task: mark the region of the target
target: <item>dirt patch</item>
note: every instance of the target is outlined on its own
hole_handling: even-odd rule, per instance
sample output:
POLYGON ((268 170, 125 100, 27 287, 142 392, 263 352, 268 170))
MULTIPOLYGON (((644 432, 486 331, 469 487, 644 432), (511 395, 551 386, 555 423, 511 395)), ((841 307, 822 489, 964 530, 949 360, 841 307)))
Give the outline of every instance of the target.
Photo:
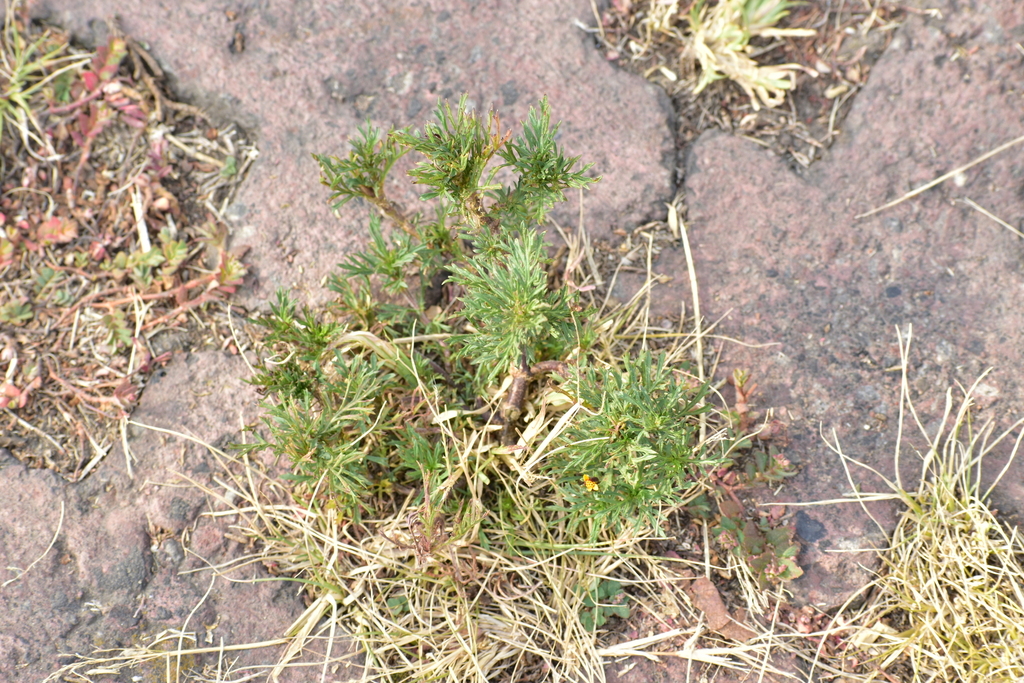
POLYGON ((227 229, 220 216, 255 157, 255 148, 236 126, 213 127, 201 111, 168 97, 161 68, 137 42, 114 29, 105 44, 93 51, 74 47, 65 31, 36 24, 13 12, 7 17, 2 46, 10 87, 22 91, 3 108, 2 165, 0 264, 4 297, 0 315, 4 380, 0 400, 3 445, 32 467, 48 467, 75 481, 89 474, 118 439, 118 423, 128 416, 150 374, 169 359, 168 351, 188 345, 223 343, 225 337, 211 321, 209 305, 226 299, 240 283, 245 269, 226 246, 227 229))
POLYGON ((888 3, 861 4, 812 1, 790 7, 778 27, 814 33, 808 36, 756 36, 751 40, 749 54, 760 66, 794 65, 791 92, 780 106, 773 108, 760 105, 734 81, 724 78, 712 82, 694 95, 701 73, 690 45, 698 19, 685 6, 677 12, 673 3, 633 0, 613 0, 599 15, 601 25, 592 32, 606 59, 661 86, 671 98, 676 115, 675 135, 681 150, 691 143, 705 130, 718 129, 751 139, 801 167, 809 167, 836 139, 855 97, 908 11, 905 7, 888 3))

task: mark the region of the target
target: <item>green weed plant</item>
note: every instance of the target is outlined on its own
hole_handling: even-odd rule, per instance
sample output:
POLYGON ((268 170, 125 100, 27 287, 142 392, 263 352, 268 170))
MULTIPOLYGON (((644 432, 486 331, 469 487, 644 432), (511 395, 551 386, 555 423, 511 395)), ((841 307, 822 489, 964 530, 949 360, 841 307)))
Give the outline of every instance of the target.
POLYGON ((722 443, 700 437, 710 389, 687 373, 670 345, 660 351, 622 340, 622 312, 601 314, 582 293, 583 274, 552 258, 543 228, 548 213, 570 189, 584 189, 596 180, 559 146, 546 99, 530 110, 518 136, 501 130, 497 116, 476 114, 463 98, 455 108, 443 102, 423 131, 361 129, 346 157, 315 155, 334 207, 356 202, 370 208, 365 249, 347 256, 325 284, 336 295, 333 304, 314 311, 280 291, 268 314, 254 320, 263 331, 260 368, 251 380, 265 397, 264 418, 242 453, 267 449, 292 465, 287 477, 306 523, 319 527, 317 538, 349 538, 342 548, 316 550, 272 521, 262 533, 279 568, 295 567, 319 604, 353 604, 336 617, 362 644, 372 668, 385 679, 514 680, 532 670, 543 680, 588 680, 597 674, 597 638, 651 599, 660 579, 678 576, 640 548, 644 538, 663 536, 665 522, 709 485, 709 473, 731 462, 722 443), (410 213, 386 193, 389 175, 410 152, 418 157, 408 174, 422 187, 420 211, 410 213), (462 622, 480 639, 471 643, 449 627, 462 622))
POLYGON ((500 482, 507 471, 523 470, 525 415, 546 397, 560 399, 560 409, 579 406, 550 443, 549 454, 523 479, 545 481, 554 495, 537 498, 573 528, 585 527, 589 532, 653 529, 682 492, 694 485, 716 457, 697 443, 696 420, 704 408, 705 388, 690 383, 660 355, 646 351, 610 366, 596 362, 590 352, 598 337, 596 311, 586 308, 576 292, 554 278, 541 224, 566 191, 596 182, 558 146, 547 100, 529 112, 520 135, 501 133, 496 115, 477 115, 463 98, 455 108, 443 102, 424 131, 361 129, 347 158, 315 155, 335 209, 355 200, 371 207, 368 247, 346 258, 328 284, 339 298, 323 312, 302 308, 284 292, 258 324, 266 330, 267 357, 253 381, 267 397, 266 433, 244 448, 269 449, 294 463, 294 476, 350 516, 385 513, 391 492, 434 482, 433 503, 453 515, 474 506, 486 509, 501 504, 500 482), (431 211, 409 214, 385 194, 385 182, 398 160, 412 151, 422 158, 408 174, 426 190, 420 195, 431 211), (469 433, 492 434, 498 439, 485 457, 457 452, 469 433), (501 172, 514 178, 509 185, 495 181, 501 172))
POLYGON ((601 580, 584 598, 583 603, 585 608, 580 617, 585 628, 590 631, 594 631, 605 625, 610 617, 628 618, 630 611, 627 601, 627 597, 623 590, 620 582, 612 580, 601 580))
MULTIPOLYGON (((263 422, 241 452, 268 450, 291 465, 288 488, 295 501, 261 517, 253 531, 278 570, 308 584, 317 616, 331 610, 339 624, 360 641, 369 668, 384 680, 595 680, 601 665, 597 643, 613 625, 658 602, 681 608, 675 595, 658 592, 683 576, 648 551, 646 540, 664 537, 668 517, 713 488, 710 473, 731 466, 732 436, 701 437, 709 421, 709 386, 687 373, 679 340, 639 343, 632 333, 644 318, 634 305, 598 311, 581 267, 583 253, 556 261, 543 231, 548 213, 569 191, 593 184, 587 168, 561 150, 547 101, 530 110, 517 136, 502 130, 495 114, 476 114, 463 98, 455 107, 443 102, 423 131, 361 128, 347 156, 315 155, 334 207, 359 204, 369 209, 366 247, 345 257, 325 283, 335 296, 331 305, 313 310, 282 292, 256 324, 262 329, 261 360, 252 381, 265 397, 263 422), (418 210, 409 211, 386 192, 396 168, 410 168, 409 174, 422 188, 418 210)), ((582 242, 568 237, 570 254, 582 242)))

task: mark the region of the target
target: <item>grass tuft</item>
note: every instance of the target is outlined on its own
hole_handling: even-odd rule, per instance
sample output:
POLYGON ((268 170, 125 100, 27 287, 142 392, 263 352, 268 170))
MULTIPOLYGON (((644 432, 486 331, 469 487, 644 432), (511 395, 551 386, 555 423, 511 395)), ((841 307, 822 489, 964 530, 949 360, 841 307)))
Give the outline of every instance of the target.
MULTIPOLYGON (((1008 529, 989 506, 989 495, 1012 463, 1024 434, 1018 434, 1008 460, 996 480, 983 490, 981 480, 982 461, 1024 424, 1024 419, 994 437, 994 423, 974 424, 972 395, 981 378, 964 390, 958 406, 952 389, 947 390, 944 413, 937 428, 926 429, 909 399, 907 372, 911 333, 900 340, 903 367, 900 439, 897 446, 896 480, 886 482, 892 494, 856 493, 851 497, 861 503, 886 499, 900 502, 904 508, 884 550, 879 553, 882 565, 877 579, 860 593, 870 597, 846 627, 845 665, 890 677, 889 671, 903 670, 908 681, 1024 681, 1024 544, 1016 527, 1008 529), (915 489, 905 487, 899 474, 900 451, 904 449, 903 426, 908 417, 919 429, 927 446, 913 452, 920 462, 920 481, 915 489)), ((844 455, 836 441, 831 447, 846 461, 861 465, 844 455)))

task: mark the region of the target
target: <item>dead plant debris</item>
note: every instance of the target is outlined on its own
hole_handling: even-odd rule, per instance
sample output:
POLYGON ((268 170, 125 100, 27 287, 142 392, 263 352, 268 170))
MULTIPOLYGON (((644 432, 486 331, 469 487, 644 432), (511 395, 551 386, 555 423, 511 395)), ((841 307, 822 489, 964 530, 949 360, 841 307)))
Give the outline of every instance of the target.
POLYGON ((830 447, 839 455, 853 491, 842 500, 864 504, 891 499, 902 507, 895 529, 890 532, 878 525, 890 543, 878 551, 881 566, 875 580, 849 599, 863 601, 857 609, 841 609, 823 625, 824 615, 812 615, 795 629, 817 645, 813 652, 802 655, 813 666, 810 675, 822 671, 874 681, 924 682, 1019 681, 1024 677, 1024 547, 1018 527, 1008 524, 990 507, 989 496, 1010 467, 1024 439, 1024 418, 999 431, 993 418, 978 424, 974 410, 974 395, 984 375, 969 388, 959 387, 959 403, 952 388, 946 392, 944 412, 936 425, 926 426, 910 399, 908 371, 912 330, 899 335, 902 375, 900 421, 893 480, 883 479, 890 492, 862 492, 851 473, 850 464, 867 469, 876 476, 880 473, 845 454, 834 433, 830 447), (1010 453, 995 480, 983 487, 980 477, 983 461, 999 451, 1010 453), (913 484, 901 480, 900 459, 909 457, 920 464, 920 475, 913 484))
MULTIPOLYGON (((775 644, 759 618, 762 604, 776 604, 782 595, 761 589, 747 562, 719 544, 709 522, 676 510, 665 527, 640 536, 631 529, 590 538, 585 530, 569 531, 545 497, 543 481, 530 482, 531 460, 565 424, 561 419, 569 405, 550 403, 547 389, 522 404, 527 427, 513 445, 505 448, 493 426, 467 429, 454 412, 427 405, 465 463, 500 457, 509 467, 497 469, 514 496, 499 507, 475 509, 474 515, 515 515, 516 534, 498 533, 481 525, 479 516, 466 523, 432 508, 429 486, 445 492, 459 483, 453 479, 424 484, 429 493, 417 501, 415 490, 397 486, 359 520, 343 514, 318 485, 312 490, 283 479, 269 452, 228 454, 204 443, 222 465, 213 485, 193 481, 211 500, 209 516, 231 520, 230 537, 240 542, 246 554, 209 570, 231 582, 250 581, 253 565, 263 565, 272 576, 294 581, 309 607, 275 644, 288 643, 277 661, 260 668, 273 674, 298 666, 335 675, 358 653, 366 680, 535 681, 602 681, 606 665, 628 669, 640 656, 653 661, 684 659, 702 676, 723 668, 774 681, 788 677, 771 659, 775 644), (755 605, 750 611, 725 609, 728 602, 755 605)), ((714 361, 713 325, 696 325, 690 315, 666 322, 650 319, 650 293, 662 280, 652 269, 652 252, 674 239, 687 240, 675 208, 667 221, 652 222, 629 236, 626 250, 595 251, 584 225, 555 227, 565 243, 548 277, 575 282, 592 307, 605 309, 602 352, 618 358, 644 343, 701 367, 714 361), (627 302, 616 302, 608 294, 615 279, 636 261, 644 283, 627 302)), ((215 652, 196 643, 196 635, 182 626, 184 640, 174 652, 152 645, 77 657, 48 680, 97 680, 96 672, 124 675, 194 656, 180 680, 206 680, 215 652)), ((722 425, 740 423, 739 411, 714 412, 704 439, 723 439, 722 425)), ((196 441, 193 437, 150 426, 161 433, 196 441)), ((740 392, 746 405, 755 386, 740 392)), ((231 645, 232 650, 267 644, 231 645)), ((680 509, 698 501, 680 499, 680 509)), ((745 419, 755 419, 748 404, 745 419)))
POLYGON ((238 256, 226 248, 227 228, 220 217, 257 154, 254 144, 234 125, 215 127, 198 108, 174 101, 165 91, 159 66, 137 42, 114 29, 108 43, 91 52, 73 46, 66 31, 30 22, 19 7, 9 7, 0 44, 0 185, 0 381, 0 444, 31 466, 48 467, 75 481, 88 474, 117 440, 117 426, 127 416, 148 376, 169 358, 159 341, 167 333, 227 337, 218 333, 206 306, 225 299, 237 289, 246 271, 238 256))
POLYGON ((606 58, 662 86, 671 98, 678 116, 677 140, 683 145, 712 126, 747 137, 807 168, 835 140, 853 97, 866 81, 869 72, 890 41, 906 12, 896 3, 862 1, 839 3, 816 0, 792 4, 770 0, 757 4, 771 12, 788 12, 778 27, 764 28, 752 20, 753 34, 744 41, 737 40, 737 29, 729 30, 729 17, 742 11, 735 0, 681 3, 677 0, 613 0, 605 11, 596 13, 600 23, 592 30, 606 58))

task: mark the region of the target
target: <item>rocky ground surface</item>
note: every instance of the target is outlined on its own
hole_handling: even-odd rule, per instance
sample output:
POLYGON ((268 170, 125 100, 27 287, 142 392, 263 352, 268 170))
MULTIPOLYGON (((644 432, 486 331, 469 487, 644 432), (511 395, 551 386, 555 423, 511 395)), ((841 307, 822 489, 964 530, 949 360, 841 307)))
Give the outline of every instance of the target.
MULTIPOLYGON (((255 273, 242 302, 255 307, 282 284, 322 297, 317 284, 364 231, 355 210, 331 217, 310 153, 344 153, 343 139, 367 118, 384 125, 420 124, 438 98, 467 93, 478 106, 494 105, 506 121, 518 120, 540 96, 548 94, 570 150, 592 162, 604 179, 585 199, 588 225, 599 238, 663 215, 662 204, 683 190, 704 314, 722 335, 770 345, 756 348, 725 344, 720 369, 748 368, 758 384, 757 408, 772 408, 788 430, 788 456, 803 467, 781 498, 805 501, 838 497, 847 487, 842 468, 819 434, 836 432, 846 452, 890 473, 896 433, 898 387, 896 327, 915 326, 910 380, 926 422, 940 416, 945 387, 994 367, 984 382, 982 415, 1001 423, 1024 412, 1020 389, 1024 243, 1016 236, 962 202, 967 197, 1018 229, 1024 228, 1024 146, 1013 149, 891 210, 858 220, 861 214, 1024 133, 1024 8, 1011 0, 970 5, 935 1, 942 17, 911 13, 873 70, 831 151, 808 170, 799 170, 747 140, 711 131, 683 150, 674 144, 672 113, 661 91, 607 62, 573 20, 592 22, 590 2, 493 1, 343 3, 270 1, 257 3, 138 3, 127 0, 39 0, 32 11, 75 30, 85 43, 104 39, 104 19, 119 14, 124 30, 148 45, 182 93, 217 116, 241 122, 257 135, 262 156, 227 215, 255 273)), ((273 640, 304 608, 286 584, 211 582, 209 572, 179 573, 243 554, 246 548, 230 538, 230 520, 200 516, 217 505, 194 489, 169 485, 179 473, 208 484, 217 473, 214 457, 192 441, 133 427, 126 436, 135 460, 131 477, 117 448, 88 479, 72 486, 48 471, 30 471, 2 452, 0 554, 9 572, 0 591, 0 681, 40 681, 60 665, 58 654, 125 646, 189 620, 209 645, 273 640)), ((254 393, 239 380, 247 373, 238 356, 208 352, 179 355, 147 388, 132 420, 187 433, 221 447, 237 437, 239 425, 255 418, 254 393)), ((865 579, 858 555, 829 552, 859 548, 881 536, 859 508, 839 505, 804 509, 795 514, 807 575, 793 586, 797 600, 833 606, 865 579)), ((657 290, 655 306, 672 315, 688 297, 682 250, 663 251, 654 270, 676 278, 657 290)), ((645 662, 622 674, 621 681, 685 680, 686 669, 645 662)), ((1024 511, 1020 467, 997 490, 996 505, 1013 516, 1024 511)), ((274 660, 266 649, 238 655, 237 667, 274 660)))
MULTIPOLYGON (((942 20, 911 17, 899 31, 846 120, 842 136, 821 162, 802 174, 743 140, 719 134, 704 134, 686 154, 685 187, 697 273, 710 320, 725 315, 721 333, 774 346, 755 350, 726 344, 722 365, 749 368, 761 381, 760 407, 774 406, 792 438, 788 453, 803 466, 800 476, 780 495, 787 500, 824 500, 850 489, 837 457, 823 442, 835 430, 845 452, 891 477, 898 419, 900 364, 896 332, 914 326, 909 378, 914 403, 933 433, 949 386, 969 386, 985 369, 994 368, 979 388, 980 420, 993 419, 1001 430, 1024 413, 1021 295, 1024 291, 1023 240, 963 202, 967 198, 1020 230, 1024 225, 1024 150, 1021 146, 971 169, 942 186, 884 212, 860 219, 855 218, 1023 134, 1024 60, 1019 44, 1024 34, 1024 6, 991 3, 975 12, 944 6, 942 20)), ((862 555, 836 553, 882 540, 878 528, 853 504, 811 508, 797 514, 797 530, 806 542, 801 561, 811 569, 795 587, 796 596, 815 604, 833 604, 836 596, 863 582, 862 555)), ((995 505, 1018 523, 1024 510, 1024 471, 1019 460, 994 495, 995 505)), ((1007 452, 997 449, 987 463, 988 473, 999 472, 1007 452)), ((866 489, 881 490, 882 483, 862 470, 856 476, 866 489)), ((920 472, 920 461, 905 457, 906 477, 920 472)), ((879 519, 888 519, 891 509, 877 509, 879 519)))

